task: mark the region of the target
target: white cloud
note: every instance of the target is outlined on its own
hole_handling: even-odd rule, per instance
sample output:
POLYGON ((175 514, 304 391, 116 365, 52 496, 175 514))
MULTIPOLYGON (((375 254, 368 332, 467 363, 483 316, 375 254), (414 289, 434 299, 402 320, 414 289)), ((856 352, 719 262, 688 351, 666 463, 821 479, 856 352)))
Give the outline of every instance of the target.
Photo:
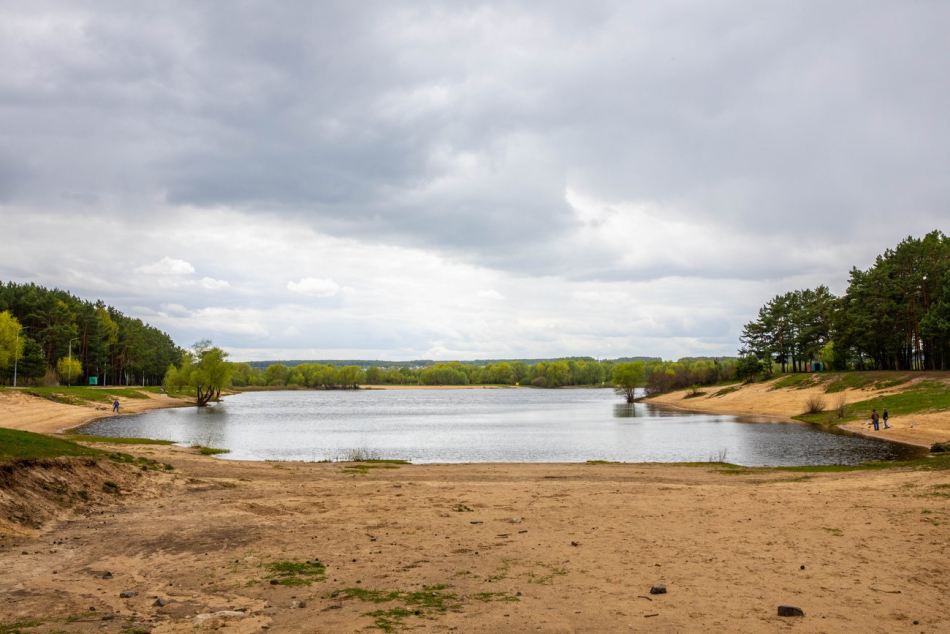
POLYGON ((183 260, 175 259, 165 256, 160 260, 151 264, 141 266, 135 269, 135 272, 150 275, 173 275, 175 276, 191 274, 195 272, 195 268, 189 263, 183 260))
POLYGON ((292 281, 287 283, 287 288, 293 292, 316 297, 331 297, 336 295, 342 288, 331 279, 322 279, 309 277, 301 279, 298 283, 292 281))
POLYGON ((170 303, 160 305, 161 312, 173 317, 187 317, 191 312, 184 306, 180 304, 170 303))
POLYGON ((505 298, 502 294, 497 291, 493 289, 489 289, 485 290, 481 290, 477 293, 479 297, 493 300, 504 300, 505 298))
POLYGON ((226 288, 230 286, 229 282, 224 280, 217 280, 209 277, 205 277, 200 280, 199 285, 206 289, 214 290, 226 288))

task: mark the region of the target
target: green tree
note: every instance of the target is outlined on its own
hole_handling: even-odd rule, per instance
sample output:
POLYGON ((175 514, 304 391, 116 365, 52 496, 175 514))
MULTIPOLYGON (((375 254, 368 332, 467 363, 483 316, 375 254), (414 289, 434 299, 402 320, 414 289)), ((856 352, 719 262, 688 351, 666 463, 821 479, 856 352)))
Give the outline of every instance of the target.
POLYGON ((642 360, 637 362, 620 363, 613 366, 612 378, 614 387, 616 393, 625 397, 627 403, 633 403, 635 399, 635 389, 643 384, 645 373, 645 364, 642 360))
POLYGON ((11 367, 22 357, 25 344, 25 339, 20 332, 22 328, 18 320, 8 311, 0 312, 0 370, 4 370, 11 367))
POLYGON ((57 362, 57 371, 61 380, 67 383, 67 385, 71 385, 82 377, 82 366, 79 359, 67 357, 60 358, 57 362))

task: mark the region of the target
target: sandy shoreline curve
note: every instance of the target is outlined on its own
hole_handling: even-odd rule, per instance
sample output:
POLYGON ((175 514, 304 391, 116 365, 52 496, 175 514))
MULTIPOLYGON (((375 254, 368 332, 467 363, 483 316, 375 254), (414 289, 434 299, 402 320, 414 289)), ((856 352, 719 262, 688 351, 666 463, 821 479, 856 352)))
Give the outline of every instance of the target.
POLYGON ((100 419, 119 415, 138 414, 155 409, 190 406, 194 404, 194 398, 139 392, 148 398, 131 398, 119 397, 120 409, 118 414, 113 413, 107 404, 95 404, 73 405, 55 402, 44 398, 28 395, 19 389, 8 388, 0 392, 0 427, 46 434, 55 434, 81 427, 100 419))
MULTIPOLYGON (((805 402, 812 397, 823 398, 830 408, 834 399, 840 395, 848 404, 898 393, 924 378, 919 378, 898 386, 882 389, 848 389, 832 394, 827 394, 823 385, 804 388, 774 389, 771 383, 756 383, 747 385, 735 386, 733 391, 726 391, 719 387, 702 388, 706 393, 697 397, 689 397, 689 392, 685 390, 667 393, 644 399, 644 402, 700 412, 739 415, 764 416, 790 420, 806 411, 805 402)), ((852 421, 842 424, 840 428, 861 435, 929 448, 935 443, 947 441, 950 437, 950 412, 924 412, 903 416, 893 416, 889 419, 890 429, 873 431, 866 421, 852 421)))

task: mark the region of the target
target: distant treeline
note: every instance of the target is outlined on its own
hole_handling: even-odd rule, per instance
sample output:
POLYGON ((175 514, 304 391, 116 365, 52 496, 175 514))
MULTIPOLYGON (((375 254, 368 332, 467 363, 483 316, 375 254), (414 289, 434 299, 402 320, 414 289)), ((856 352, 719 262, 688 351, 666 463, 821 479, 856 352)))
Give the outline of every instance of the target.
MULTIPOLYGON (((575 386, 609 386, 613 384, 613 369, 619 362, 567 358, 530 364, 520 361, 490 362, 482 366, 457 361, 436 363, 426 367, 371 366, 365 370, 357 365, 340 367, 330 364, 305 363, 292 366, 276 362, 263 370, 246 363, 235 363, 231 379, 234 386, 295 386, 317 388, 342 388, 360 385, 517 385, 547 388, 575 386)), ((644 384, 650 391, 661 391, 694 385, 703 385, 734 378, 737 360, 733 358, 692 358, 670 363, 652 357, 649 361, 637 360, 644 365, 644 384)))
MULTIPOLYGON (((303 365, 329 365, 337 367, 357 366, 365 370, 372 367, 385 368, 423 368, 436 365, 437 361, 426 359, 403 361, 369 360, 284 360, 254 361, 246 362, 251 368, 265 369, 273 365, 279 364, 291 368, 303 365)), ((563 360, 594 362, 598 360, 593 357, 585 356, 544 358, 530 359, 481 359, 450 362, 479 367, 503 362, 512 363, 518 362, 533 365, 563 360)), ((661 361, 660 357, 636 356, 638 357, 625 357, 611 360, 615 363, 642 361, 661 361)))
POLYGON ((950 240, 941 231, 933 231, 920 240, 909 236, 893 249, 887 249, 868 270, 851 269, 848 289, 842 297, 837 297, 826 287, 793 291, 774 297, 759 310, 758 317, 743 328, 740 353, 762 364, 768 372, 774 363, 783 370, 802 371, 808 363, 818 361, 827 369, 839 370, 858 369, 900 370, 915 369, 944 370, 950 353, 950 240))
POLYGON ((97 377, 99 384, 159 384, 169 365, 180 363, 182 351, 167 334, 98 301, 85 301, 63 290, 46 288, 32 284, 0 284, 0 348, 6 352, 0 360, 0 375, 5 383, 11 383, 15 359, 18 384, 49 384, 68 380, 74 383, 88 383, 89 377, 97 377))

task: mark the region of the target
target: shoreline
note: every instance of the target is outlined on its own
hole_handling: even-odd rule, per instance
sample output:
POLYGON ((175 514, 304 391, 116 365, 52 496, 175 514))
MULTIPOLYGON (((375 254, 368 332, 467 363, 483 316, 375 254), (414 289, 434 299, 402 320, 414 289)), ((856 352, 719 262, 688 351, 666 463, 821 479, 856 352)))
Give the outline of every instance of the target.
MULTIPOLYGON (((644 398, 639 401, 653 405, 680 411, 690 411, 698 413, 728 415, 742 417, 771 418, 776 422, 793 423, 824 428, 834 428, 859 436, 922 448, 929 450, 933 443, 927 444, 918 440, 904 440, 878 435, 866 430, 845 425, 867 425, 864 423, 851 422, 841 425, 827 425, 800 420, 787 416, 772 414, 754 414, 747 412, 702 408, 689 407, 665 402, 655 402, 644 398)), ((884 431, 883 427, 880 431, 884 431)))
MULTIPOLYGON (((823 384, 801 387, 774 388, 774 382, 764 382, 728 386, 723 389, 718 386, 706 387, 711 392, 687 399, 688 390, 680 390, 643 398, 641 402, 715 414, 728 414, 740 416, 766 416, 801 422, 793 418, 807 410, 806 402, 810 399, 824 400, 826 406, 834 405, 834 399, 843 398, 847 407, 854 403, 898 395, 916 383, 931 377, 916 376, 906 382, 888 387, 849 388, 831 394, 827 393, 823 384)), ((899 416, 893 414, 889 420, 890 429, 875 431, 868 430, 865 421, 854 420, 832 426, 860 436, 885 440, 929 449, 935 443, 942 443, 950 439, 950 413, 930 410, 899 416)), ((950 382, 947 378, 941 377, 945 384, 950 382)))
POLYGON ((76 405, 60 403, 44 398, 22 393, 30 388, 8 388, 0 392, 0 427, 46 434, 62 434, 79 429, 100 420, 116 416, 141 414, 151 410, 193 406, 195 404, 186 400, 192 397, 164 395, 141 392, 146 398, 127 398, 119 397, 120 409, 118 413, 113 413, 110 406, 92 404, 76 405))

